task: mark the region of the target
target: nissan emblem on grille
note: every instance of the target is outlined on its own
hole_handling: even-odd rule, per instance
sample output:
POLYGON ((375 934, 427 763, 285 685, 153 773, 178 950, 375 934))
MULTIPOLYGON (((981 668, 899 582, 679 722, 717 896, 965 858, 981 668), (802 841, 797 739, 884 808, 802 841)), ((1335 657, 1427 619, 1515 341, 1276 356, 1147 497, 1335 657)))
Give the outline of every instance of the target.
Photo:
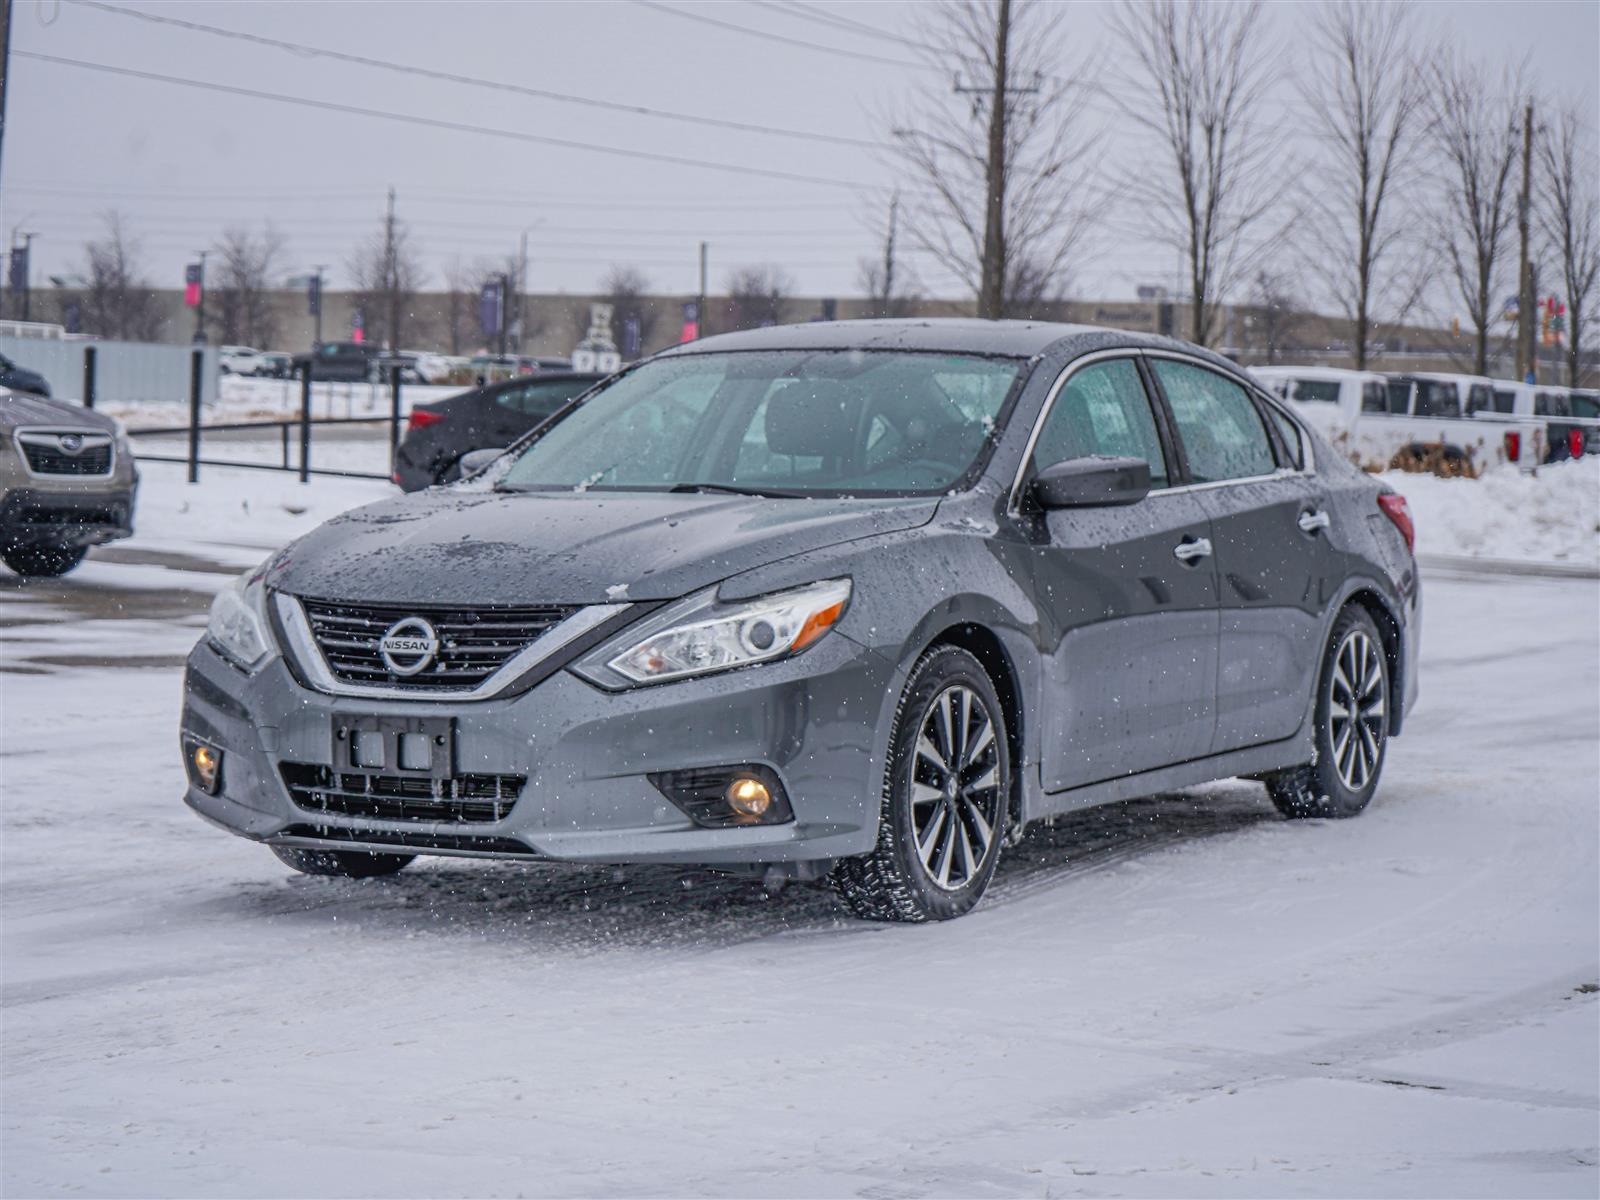
POLYGON ((397 622, 389 628, 379 643, 380 656, 388 668, 397 675, 408 676, 421 672, 432 663, 440 647, 440 641, 432 624, 422 617, 408 617, 397 622))

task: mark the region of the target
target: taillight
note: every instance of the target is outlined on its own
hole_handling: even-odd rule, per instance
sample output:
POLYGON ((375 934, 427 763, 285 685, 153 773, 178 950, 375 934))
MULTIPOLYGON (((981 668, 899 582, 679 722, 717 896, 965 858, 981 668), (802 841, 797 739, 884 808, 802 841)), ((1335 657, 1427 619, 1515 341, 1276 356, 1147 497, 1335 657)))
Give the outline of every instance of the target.
POLYGON ((1514 462, 1520 461, 1520 433, 1515 431, 1509 431, 1504 434, 1504 442, 1507 461, 1514 462))
POLYGON ((410 415, 408 423, 408 432, 428 427, 446 420, 444 414, 426 409, 413 409, 410 415))
POLYGON ((1584 457, 1585 433, 1581 428, 1573 428, 1568 430, 1568 442, 1569 452, 1572 458, 1577 459, 1584 457))
POLYGON ((1381 493, 1377 498, 1378 506, 1391 521, 1403 537, 1409 552, 1414 552, 1415 528, 1405 497, 1397 493, 1381 493))

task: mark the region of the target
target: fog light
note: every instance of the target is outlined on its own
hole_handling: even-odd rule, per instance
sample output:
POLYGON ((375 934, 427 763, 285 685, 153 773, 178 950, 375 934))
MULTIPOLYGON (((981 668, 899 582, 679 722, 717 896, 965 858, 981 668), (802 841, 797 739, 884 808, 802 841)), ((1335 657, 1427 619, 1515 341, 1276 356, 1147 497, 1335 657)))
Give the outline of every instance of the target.
POLYGON ((220 780, 220 771, 222 752, 204 744, 194 743, 191 752, 191 762, 196 783, 208 794, 216 794, 220 780))
POLYGON ((770 806, 772 799, 770 789, 759 779, 747 776, 736 778, 729 786, 726 793, 729 806, 735 813, 747 818, 758 819, 764 815, 770 806))
POLYGON ((689 769, 649 774, 650 782, 699 826, 713 828, 782 824, 794 820, 794 813, 777 772, 764 764, 744 763, 725 766, 689 769))

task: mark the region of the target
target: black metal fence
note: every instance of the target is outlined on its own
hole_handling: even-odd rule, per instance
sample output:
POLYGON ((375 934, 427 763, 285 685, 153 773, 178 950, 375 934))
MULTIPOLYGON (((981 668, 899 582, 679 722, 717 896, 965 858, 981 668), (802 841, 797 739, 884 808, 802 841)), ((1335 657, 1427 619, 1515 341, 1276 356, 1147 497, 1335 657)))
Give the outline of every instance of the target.
MULTIPOLYGON (((395 460, 402 433, 401 366, 388 368, 389 413, 378 417, 313 417, 312 412, 312 379, 308 369, 300 375, 300 415, 296 418, 244 422, 206 423, 202 422, 202 353, 197 349, 192 356, 188 419, 183 425, 128 430, 131 438, 186 437, 187 446, 185 454, 138 453, 139 460, 187 464, 187 481, 197 483, 201 466, 296 472, 301 482, 308 482, 312 475, 391 480, 396 466, 395 460), (388 427, 389 471, 383 473, 342 468, 312 467, 313 431, 321 426, 384 425, 388 427), (280 462, 244 461, 207 457, 201 452, 206 434, 277 429, 282 453, 280 462), (298 440, 298 455, 291 455, 291 441, 298 440)), ((93 408, 95 363, 91 347, 85 354, 85 400, 93 408)))

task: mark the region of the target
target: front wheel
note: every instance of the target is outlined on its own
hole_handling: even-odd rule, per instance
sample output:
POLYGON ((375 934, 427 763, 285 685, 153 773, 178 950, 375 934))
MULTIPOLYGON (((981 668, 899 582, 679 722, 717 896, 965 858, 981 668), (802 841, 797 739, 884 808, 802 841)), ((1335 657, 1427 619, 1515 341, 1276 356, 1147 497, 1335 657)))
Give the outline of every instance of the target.
POLYGON ((896 714, 880 814, 877 846, 869 855, 841 860, 831 874, 832 887, 856 916, 874 920, 920 922, 961 917, 978 903, 994 874, 1007 821, 1010 776, 1009 747, 1004 714, 990 678, 975 656, 957 647, 943 645, 924 656, 911 673, 896 714))
POLYGON ((55 546, 29 545, 9 547, 0 551, 0 559, 17 574, 26 577, 59 577, 76 568, 86 556, 87 548, 80 546, 59 547, 55 546))
POLYGON ((317 850, 294 847, 272 846, 273 853, 283 862, 295 870, 307 875, 355 878, 368 878, 394 874, 412 862, 415 856, 357 851, 317 850))
POLYGON ((1375 791, 1385 757, 1389 725, 1390 678, 1381 636, 1371 616, 1361 607, 1349 607, 1337 617, 1325 654, 1317 694, 1314 762, 1266 777, 1269 796, 1287 818, 1345 818, 1363 812, 1375 791))

